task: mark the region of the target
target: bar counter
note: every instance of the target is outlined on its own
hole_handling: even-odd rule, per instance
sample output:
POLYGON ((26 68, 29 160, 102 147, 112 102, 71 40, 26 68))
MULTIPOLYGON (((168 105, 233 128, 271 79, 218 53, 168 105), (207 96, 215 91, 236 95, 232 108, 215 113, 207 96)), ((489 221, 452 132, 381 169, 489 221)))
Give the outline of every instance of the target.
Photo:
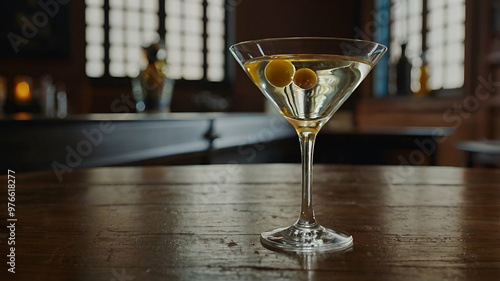
POLYGON ((259 236, 262 231, 292 224, 298 218, 300 207, 300 164, 254 164, 248 165, 195 165, 160 167, 113 167, 80 169, 64 175, 61 182, 53 172, 10 173, 15 182, 15 209, 8 212, 8 175, 1 176, 3 194, 0 198, 2 229, 0 240, 0 253, 4 258, 0 280, 280 280, 497 280, 500 275, 500 170, 441 167, 316 165, 313 194, 317 220, 324 226, 345 231, 354 236, 353 249, 338 253, 288 254, 270 251, 260 244, 259 236), (15 273, 8 272, 10 251, 15 247, 15 273), (11 238, 15 239, 15 246, 7 246, 11 238), (7 228, 13 222, 16 229, 7 228))
MULTIPOLYGON (((297 135, 292 126, 281 116, 259 113, 186 113, 110 114, 93 114, 69 116, 64 119, 48 118, 42 116, 21 114, 8 116, 0 116, 0 160, 0 174, 5 174, 6 169, 12 169, 20 172, 49 171, 57 171, 61 174, 68 170, 105 166, 172 165, 197 164, 224 164, 230 162, 236 162, 241 164, 270 163, 298 163, 300 156, 297 135)), ((453 134, 453 128, 421 128, 403 127, 373 128, 361 129, 357 128, 339 129, 335 120, 331 120, 321 131, 317 143, 318 150, 323 152, 316 155, 316 161, 327 164, 363 164, 367 165, 400 164, 401 161, 393 159, 394 154, 405 152, 409 153, 415 150, 424 150, 429 159, 421 159, 426 163, 410 163, 435 165, 439 147, 435 142, 436 137, 447 137, 453 134)))

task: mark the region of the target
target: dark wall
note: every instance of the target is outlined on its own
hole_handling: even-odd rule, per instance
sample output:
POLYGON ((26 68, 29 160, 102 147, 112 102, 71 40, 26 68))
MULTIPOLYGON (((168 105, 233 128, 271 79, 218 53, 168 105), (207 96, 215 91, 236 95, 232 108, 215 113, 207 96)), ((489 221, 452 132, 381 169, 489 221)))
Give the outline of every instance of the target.
POLYGON ((10 83, 8 88, 12 89, 12 78, 17 75, 28 75, 33 77, 35 89, 40 76, 50 74, 56 82, 64 83, 68 95, 69 111, 79 113, 88 111, 91 91, 85 73, 85 34, 84 1, 76 1, 60 0, 58 1, 43 1, 53 3, 49 6, 40 6, 37 1, 20 1, 14 5, 12 1, 2 1, 0 8, 1 25, 0 32, 0 76, 6 77, 10 83))

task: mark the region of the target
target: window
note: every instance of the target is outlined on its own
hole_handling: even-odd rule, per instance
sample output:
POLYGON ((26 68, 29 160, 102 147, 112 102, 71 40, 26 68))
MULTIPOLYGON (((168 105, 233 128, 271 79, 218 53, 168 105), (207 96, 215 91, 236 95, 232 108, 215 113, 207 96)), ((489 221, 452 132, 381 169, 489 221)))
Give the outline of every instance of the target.
POLYGON ((463 86, 464 82, 464 58, 465 50, 464 46, 465 34, 465 0, 457 0, 437 1, 433 0, 428 2, 427 31, 427 38, 428 58, 429 68, 433 70, 429 82, 429 87, 434 90, 442 88, 446 89, 459 88, 463 86))
POLYGON ((152 43, 161 42, 165 45, 164 53, 168 66, 168 76, 174 79, 219 82, 225 80, 226 48, 226 14, 224 0, 86 0, 86 73, 88 77, 96 78, 107 77, 136 77, 144 63, 142 59, 142 48, 152 43))
POLYGON ((88 77, 101 77, 105 74, 104 57, 105 50, 104 47, 104 21, 103 0, 86 0, 86 9, 85 13, 86 21, 86 28, 85 32, 86 44, 86 72, 88 77))
MULTIPOLYGON (((464 83, 465 31, 465 0, 375 0, 376 13, 383 13, 385 9, 389 9, 389 23, 378 23, 382 30, 378 33, 384 35, 384 31, 389 29, 389 39, 380 35, 374 40, 386 40, 382 43, 389 43, 389 62, 385 66, 386 70, 395 65, 401 56, 402 44, 407 44, 406 55, 412 65, 411 76, 411 87, 413 92, 417 92, 421 86, 419 81, 420 75, 420 68, 425 59, 430 77, 426 87, 430 90, 438 91, 462 88, 464 83)), ((395 94, 395 71, 390 71, 385 83, 389 82, 386 91, 395 94)), ((385 88, 380 85, 375 85, 375 93, 379 93, 385 88)), ((382 68, 378 67, 377 71, 383 78, 382 68)))
POLYGON ((202 0, 166 0, 165 8, 166 16, 165 22, 166 30, 166 49, 169 56, 167 60, 171 68, 172 78, 192 80, 199 80, 205 78, 210 81, 220 81, 224 79, 225 50, 224 0, 207 1, 206 6, 202 0), (206 42, 204 40, 204 33, 206 33, 206 42), (206 14, 206 21, 202 20, 206 14), (206 53, 203 51, 206 45, 206 53))

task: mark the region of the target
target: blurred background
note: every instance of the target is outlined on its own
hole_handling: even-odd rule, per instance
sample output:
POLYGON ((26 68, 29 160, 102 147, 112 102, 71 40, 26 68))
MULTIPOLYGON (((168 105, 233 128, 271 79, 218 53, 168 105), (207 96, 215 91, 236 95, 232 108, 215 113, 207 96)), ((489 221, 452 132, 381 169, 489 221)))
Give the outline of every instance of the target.
MULTIPOLYGON (((157 110, 171 113, 202 112, 246 113, 267 113, 272 112, 264 98, 229 54, 228 47, 235 42, 272 37, 305 36, 340 37, 374 40, 389 47, 389 51, 349 100, 326 127, 324 140, 318 143, 322 150, 329 148, 334 156, 317 156, 319 162, 383 164, 404 164, 401 155, 411 164, 465 166, 475 165, 470 141, 482 141, 481 151, 491 153, 484 165, 495 165, 499 148, 493 145, 500 137, 500 97, 497 91, 500 84, 500 0, 360 0, 278 1, 250 0, 92 0, 79 1, 59 0, 25 0, 21 1, 1 1, 0 6, 0 101, 2 105, 3 146, 15 146, 17 133, 30 138, 25 132, 40 126, 53 126, 47 119, 65 120, 86 127, 76 121, 105 119, 101 113, 120 114, 147 111, 149 102, 134 94, 134 80, 139 84, 145 75, 156 75, 168 83, 161 91, 168 98, 157 110), (332 150, 333 146, 355 151, 342 156, 332 150), (367 150, 385 150, 384 156, 370 155, 367 150), (335 144, 341 137, 348 141, 335 144), (20 120, 33 120, 28 125, 20 120), (424 153, 415 153, 416 148, 424 153)), ((74 147, 79 143, 76 137, 62 143, 74 147)), ((3 151, 6 160, 15 161, 12 152, 3 151)), ((211 143, 221 134, 208 138, 211 143)), ((63 155, 68 151, 55 146, 63 155)), ((31 156, 41 151, 33 149, 31 156)), ((290 161, 278 157, 276 161, 290 161)))

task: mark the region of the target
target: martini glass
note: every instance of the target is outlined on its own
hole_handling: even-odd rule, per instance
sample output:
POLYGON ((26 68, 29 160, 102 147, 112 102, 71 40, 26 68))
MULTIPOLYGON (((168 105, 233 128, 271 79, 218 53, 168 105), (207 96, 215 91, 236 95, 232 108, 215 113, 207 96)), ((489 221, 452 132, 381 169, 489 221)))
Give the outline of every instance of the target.
POLYGON ((312 203, 313 149, 317 133, 347 99, 367 75, 387 49, 385 46, 373 42, 347 39, 298 37, 293 38, 265 39, 238 43, 230 47, 230 51, 255 84, 296 130, 300 139, 302 170, 302 190, 301 211, 298 219, 292 226, 279 228, 261 233, 261 241, 263 245, 274 250, 289 252, 297 252, 338 251, 350 248, 353 243, 352 235, 323 227, 316 220, 312 203))

